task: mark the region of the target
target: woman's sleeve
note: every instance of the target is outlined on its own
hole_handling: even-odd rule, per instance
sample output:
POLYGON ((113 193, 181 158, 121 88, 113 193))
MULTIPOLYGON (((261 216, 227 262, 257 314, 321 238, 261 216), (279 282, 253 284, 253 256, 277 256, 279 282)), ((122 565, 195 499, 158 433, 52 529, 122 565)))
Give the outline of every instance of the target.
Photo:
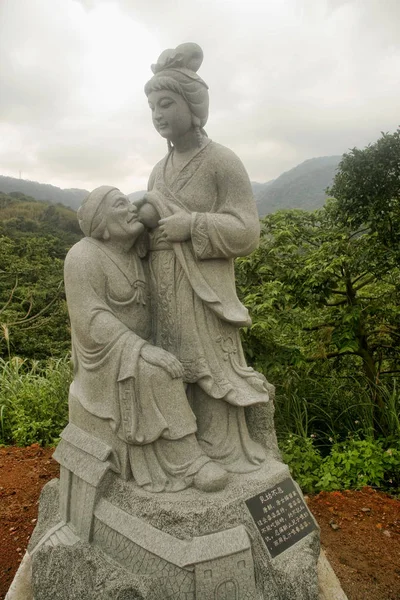
POLYGON ((191 229, 191 237, 194 251, 197 258, 202 260, 216 258, 231 258, 248 255, 257 247, 259 239, 260 229, 259 219, 250 181, 243 165, 237 156, 227 148, 221 148, 214 161, 208 166, 214 170, 215 183, 218 193, 218 200, 215 212, 198 212, 192 213, 191 229))

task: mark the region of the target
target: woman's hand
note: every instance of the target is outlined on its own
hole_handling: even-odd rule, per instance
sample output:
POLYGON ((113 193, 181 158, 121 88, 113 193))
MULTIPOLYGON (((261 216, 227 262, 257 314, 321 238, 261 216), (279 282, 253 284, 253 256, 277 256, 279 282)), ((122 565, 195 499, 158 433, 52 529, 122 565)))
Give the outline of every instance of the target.
POLYGON ((141 357, 147 362, 153 365, 158 366, 167 371, 172 378, 178 378, 183 376, 183 366, 175 356, 163 349, 147 343, 142 348, 140 352, 141 357))
POLYGON ((169 242, 183 242, 191 238, 191 214, 181 211, 159 221, 160 230, 165 239, 169 242))

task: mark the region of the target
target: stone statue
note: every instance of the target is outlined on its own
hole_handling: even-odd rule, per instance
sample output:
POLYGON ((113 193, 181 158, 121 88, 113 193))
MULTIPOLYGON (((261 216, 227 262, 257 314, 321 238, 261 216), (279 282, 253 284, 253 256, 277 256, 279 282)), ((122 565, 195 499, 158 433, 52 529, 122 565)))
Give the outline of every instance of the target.
POLYGON ((150 230, 150 248, 149 271, 151 284, 153 335, 154 343, 175 355, 183 366, 188 396, 197 419, 199 441, 205 452, 229 471, 243 473, 257 469, 265 459, 265 450, 250 438, 246 423, 244 407, 269 402, 267 382, 261 374, 246 366, 239 335, 239 327, 251 325, 247 309, 238 300, 235 289, 233 258, 251 253, 259 243, 259 220, 249 178, 241 162, 233 152, 209 139, 203 129, 208 117, 209 98, 207 85, 196 73, 204 57, 198 44, 188 43, 162 53, 156 64, 152 66, 154 75, 145 87, 155 129, 168 141, 168 154, 153 168, 144 202, 139 205, 139 218, 150 230))
POLYGON ((321 600, 316 566, 320 549, 317 526, 278 451, 273 421, 273 388, 261 374, 246 366, 238 329, 251 323, 248 313, 236 296, 233 258, 250 253, 258 244, 259 222, 248 176, 240 160, 229 150, 210 140, 204 130, 208 115, 208 87, 197 73, 204 57, 199 45, 188 43, 162 53, 145 88, 156 129, 168 142, 168 154, 153 168, 147 193, 134 207, 118 189, 106 186, 93 190, 77 213, 85 238, 71 249, 65 263, 65 284, 71 324, 75 371, 69 399, 70 418, 54 455, 60 464, 60 480, 48 483, 41 497, 39 519, 30 543, 34 600, 93 600, 321 600))
MULTIPOLYGON (((140 256, 144 227, 138 220, 136 207, 116 188, 103 186, 93 191, 86 199, 78 212, 79 223, 86 236, 69 251, 65 263, 65 287, 71 323, 74 372, 74 378, 70 391, 70 404, 80 403, 87 414, 86 419, 76 418, 76 425, 82 427, 90 420, 96 434, 96 419, 106 421, 114 435, 122 441, 134 479, 138 485, 155 492, 180 490, 192 484, 205 491, 214 491, 226 485, 227 474, 202 451, 195 437, 196 422, 187 400, 181 378, 183 371, 181 364, 172 354, 147 342, 150 335, 150 316, 147 280, 140 256)), ((115 441, 112 450, 117 451, 115 441)))

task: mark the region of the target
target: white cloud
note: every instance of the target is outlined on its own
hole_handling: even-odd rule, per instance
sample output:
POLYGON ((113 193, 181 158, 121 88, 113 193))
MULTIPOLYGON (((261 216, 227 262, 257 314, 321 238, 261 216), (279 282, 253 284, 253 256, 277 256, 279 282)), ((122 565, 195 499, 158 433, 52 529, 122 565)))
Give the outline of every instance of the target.
POLYGON ((400 15, 400 3, 396 0, 246 0, 177 0, 173 3, 155 0, 0 0, 0 174, 18 175, 20 169, 25 177, 67 187, 91 187, 104 183, 116 184, 127 192, 144 188, 151 167, 165 152, 165 143, 152 128, 143 86, 151 74, 150 67, 163 49, 190 40, 200 43, 206 55, 200 73, 210 86, 211 108, 207 130, 212 138, 232 148, 241 156, 253 180, 266 181, 311 156, 341 153, 354 146, 362 146, 377 138, 381 130, 392 131, 398 126, 398 99, 400 95, 400 44, 397 31, 400 15))

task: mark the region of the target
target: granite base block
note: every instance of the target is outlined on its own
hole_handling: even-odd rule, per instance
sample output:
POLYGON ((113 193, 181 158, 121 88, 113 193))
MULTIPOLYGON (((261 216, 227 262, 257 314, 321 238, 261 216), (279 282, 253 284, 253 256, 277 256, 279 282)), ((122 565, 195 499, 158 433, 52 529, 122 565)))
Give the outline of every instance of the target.
POLYGON ((319 550, 319 531, 314 531, 272 559, 244 501, 289 478, 287 467, 280 462, 271 459, 266 467, 250 474, 233 476, 226 490, 207 495, 192 488, 176 493, 153 494, 117 477, 112 478, 94 507, 90 542, 81 539, 72 525, 60 519, 57 479, 46 485, 41 496, 39 519, 29 547, 32 560, 32 586, 35 600, 65 600, 73 598, 84 600, 128 599, 159 600, 213 600, 225 597, 240 600, 316 600, 320 597, 317 569, 319 550))

